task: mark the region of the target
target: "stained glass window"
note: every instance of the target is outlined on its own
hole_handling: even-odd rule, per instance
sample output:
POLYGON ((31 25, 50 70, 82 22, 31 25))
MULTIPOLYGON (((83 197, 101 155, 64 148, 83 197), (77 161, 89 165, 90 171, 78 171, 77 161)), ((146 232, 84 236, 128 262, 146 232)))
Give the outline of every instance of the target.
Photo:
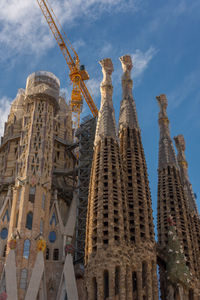
POLYGON ((8 229, 7 228, 3 228, 1 231, 1 235, 0 233, 2 239, 5 240, 7 238, 8 234, 8 229))
POLYGON ((49 234, 49 239, 50 243, 54 243, 56 240, 56 232, 55 231, 51 231, 49 234))
POLYGON ((53 225, 53 222, 56 227, 57 222, 56 215, 54 211, 53 213, 50 221, 50 225, 53 225))

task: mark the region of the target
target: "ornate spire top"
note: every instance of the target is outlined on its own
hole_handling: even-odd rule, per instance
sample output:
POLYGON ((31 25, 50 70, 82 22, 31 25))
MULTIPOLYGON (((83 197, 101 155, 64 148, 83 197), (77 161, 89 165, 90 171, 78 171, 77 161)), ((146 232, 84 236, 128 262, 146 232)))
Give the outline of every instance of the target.
POLYGON ((113 89, 111 77, 113 70, 114 70, 113 65, 111 59, 107 58, 100 61, 100 65, 102 66, 103 79, 101 83, 100 89, 101 93, 101 105, 100 110, 98 115, 98 119, 95 138, 94 145, 96 145, 100 139, 107 137, 112 137, 113 139, 117 139, 116 132, 116 127, 114 111, 112 100, 113 89))
POLYGON ((167 99, 165 94, 161 94, 161 95, 156 97, 157 100, 160 107, 159 119, 163 119, 164 118, 168 120, 167 114, 166 110, 168 105, 167 99))
POLYGON ((126 55, 119 58, 121 62, 123 71, 122 80, 123 99, 128 99, 130 96, 131 100, 133 98, 132 94, 133 82, 131 78, 131 71, 133 66, 131 58, 129 55, 126 55))
POLYGON ((102 67, 103 79, 101 85, 101 87, 106 85, 107 87, 108 85, 112 86, 112 81, 111 76, 114 70, 112 62, 110 58, 105 58, 107 59, 104 59, 100 61, 99 62, 102 67))
POLYGON ((122 98, 120 110, 119 123, 119 127, 120 129, 124 127, 135 128, 135 127, 139 129, 135 104, 132 93, 133 83, 132 79, 131 78, 131 71, 133 66, 131 58, 131 56, 127 55, 120 57, 120 59, 122 66, 123 71, 122 80, 122 89, 123 93, 122 94, 122 98))
POLYGON ((178 167, 176 156, 174 149, 174 148, 171 137, 170 138, 169 121, 166 110, 167 108, 167 99, 165 95, 161 94, 161 95, 156 97, 157 100, 160 107, 159 118, 160 133, 159 150, 159 168, 161 168, 165 167, 169 165, 174 165, 178 167))
POLYGON ((177 157, 178 162, 180 169, 181 178, 186 195, 188 199, 189 208, 197 213, 198 213, 196 202, 194 194, 191 183, 190 184, 188 173, 188 164, 186 160, 185 151, 185 142, 184 137, 183 135, 179 135, 175 137, 174 138, 176 147, 178 152, 177 157))

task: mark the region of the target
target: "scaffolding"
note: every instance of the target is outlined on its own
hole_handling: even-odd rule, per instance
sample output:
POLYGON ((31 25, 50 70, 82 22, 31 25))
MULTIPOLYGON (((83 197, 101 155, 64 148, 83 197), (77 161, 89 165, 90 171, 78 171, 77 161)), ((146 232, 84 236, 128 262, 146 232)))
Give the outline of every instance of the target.
POLYGON ((93 148, 95 135, 96 125, 96 118, 90 117, 92 116, 88 116, 83 119, 83 122, 80 127, 77 131, 76 135, 79 141, 79 154, 78 177, 78 202, 77 211, 76 234, 76 247, 75 262, 82 264, 84 261, 85 235, 86 229, 86 221, 87 213, 88 197, 90 177, 90 173, 92 164, 93 156, 93 148))

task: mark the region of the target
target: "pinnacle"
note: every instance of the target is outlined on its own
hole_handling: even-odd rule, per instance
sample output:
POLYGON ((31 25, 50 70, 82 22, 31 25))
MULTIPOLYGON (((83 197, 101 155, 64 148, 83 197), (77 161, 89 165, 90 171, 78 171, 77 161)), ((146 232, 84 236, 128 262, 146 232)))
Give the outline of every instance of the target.
POLYGON ((111 137, 116 140, 117 139, 116 132, 116 127, 114 111, 112 100, 113 89, 111 76, 114 69, 113 66, 111 59, 107 58, 100 61, 100 64, 102 67, 103 78, 100 89, 101 91, 101 107, 99 113, 96 131, 96 134, 94 144, 96 145, 98 142, 100 140, 107 137, 111 137))
POLYGON ((165 167, 169 165, 173 165, 177 167, 178 167, 176 156, 172 140, 170 136, 169 124, 169 120, 168 118, 166 108, 167 110, 167 99, 165 95, 161 93, 161 95, 156 97, 157 100, 160 107, 159 118, 160 133, 159 150, 159 168, 161 168, 165 167))
POLYGON ((133 83, 133 82, 131 78, 131 71, 133 66, 132 63, 131 56, 127 55, 120 57, 120 59, 122 66, 123 71, 122 80, 122 99, 120 107, 119 125, 119 129, 124 128, 122 127, 137 128, 139 129, 135 104, 132 93, 133 83))

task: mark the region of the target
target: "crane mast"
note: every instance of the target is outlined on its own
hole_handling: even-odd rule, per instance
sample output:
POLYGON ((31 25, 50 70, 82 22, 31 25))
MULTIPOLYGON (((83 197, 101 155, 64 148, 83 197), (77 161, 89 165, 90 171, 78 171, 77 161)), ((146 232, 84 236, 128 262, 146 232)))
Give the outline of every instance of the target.
POLYGON ((69 68, 70 71, 69 76, 73 84, 70 105, 71 105, 73 121, 73 128, 76 129, 79 127, 80 121, 80 115, 82 111, 83 101, 82 96, 84 97, 94 117, 98 117, 98 110, 96 106, 84 81, 89 79, 89 76, 83 65, 81 67, 79 57, 75 50, 67 38, 53 11, 53 10, 47 0, 37 0, 40 8, 53 34, 69 68), (64 33, 64 34, 61 34, 61 30, 64 33), (55 18, 52 18, 54 14, 55 18))

